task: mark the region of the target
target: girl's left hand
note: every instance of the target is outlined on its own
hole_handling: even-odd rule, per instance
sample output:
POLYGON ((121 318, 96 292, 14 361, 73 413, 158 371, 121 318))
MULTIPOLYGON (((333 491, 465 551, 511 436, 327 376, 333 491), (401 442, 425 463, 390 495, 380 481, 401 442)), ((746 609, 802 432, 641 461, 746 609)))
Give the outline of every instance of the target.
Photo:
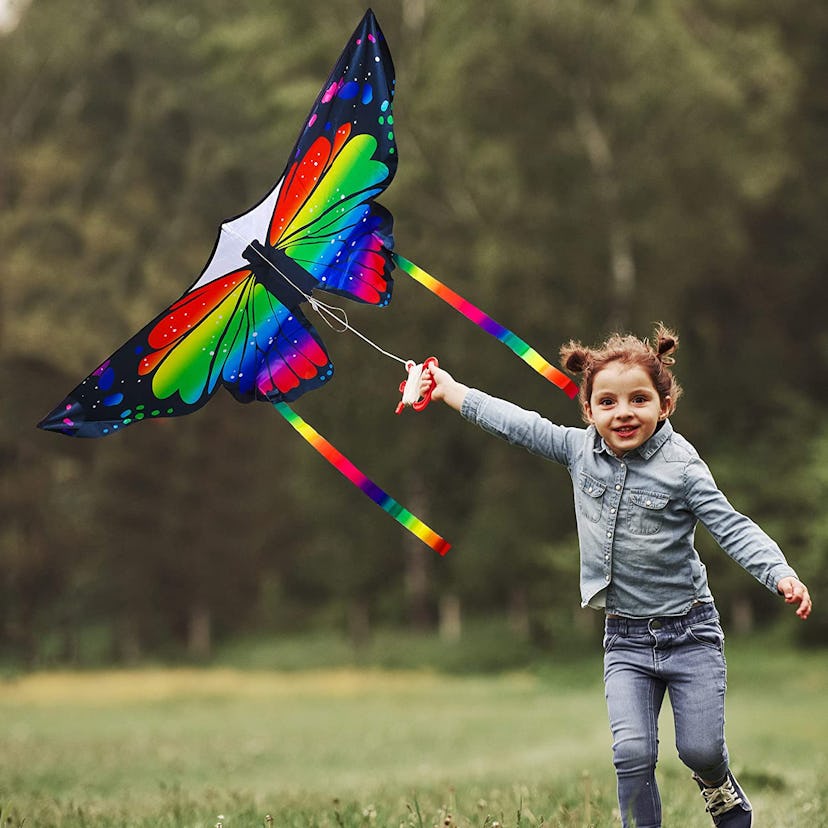
POLYGON ((778 592, 783 595, 786 603, 799 605, 796 611, 797 615, 804 620, 809 616, 812 608, 812 602, 807 588, 802 582, 795 578, 789 576, 780 580, 777 586, 778 592))

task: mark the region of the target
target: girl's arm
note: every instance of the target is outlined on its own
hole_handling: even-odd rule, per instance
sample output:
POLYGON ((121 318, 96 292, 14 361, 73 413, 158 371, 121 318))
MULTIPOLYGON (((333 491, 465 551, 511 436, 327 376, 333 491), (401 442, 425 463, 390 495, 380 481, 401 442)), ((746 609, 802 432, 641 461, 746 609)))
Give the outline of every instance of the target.
POLYGON ((795 572, 788 564, 779 546, 752 520, 735 509, 719 489, 705 463, 697 456, 685 466, 685 495, 691 509, 726 553, 772 591, 781 594, 787 603, 798 605, 797 615, 804 620, 810 614, 812 603, 807 588, 798 578, 795 572))
POLYGON ((469 388, 465 385, 456 381, 448 372, 435 366, 429 366, 423 370, 420 387, 421 397, 426 394, 430 385, 434 382, 432 393, 432 400, 442 400, 452 408, 459 412, 469 388))
POLYGON ((424 369, 421 377, 420 394, 425 396, 433 380, 432 400, 440 400, 486 431, 542 457, 568 466, 572 455, 583 442, 584 430, 556 425, 535 412, 525 410, 509 402, 491 397, 479 391, 473 391, 467 386, 457 381, 445 370, 433 365, 424 369))

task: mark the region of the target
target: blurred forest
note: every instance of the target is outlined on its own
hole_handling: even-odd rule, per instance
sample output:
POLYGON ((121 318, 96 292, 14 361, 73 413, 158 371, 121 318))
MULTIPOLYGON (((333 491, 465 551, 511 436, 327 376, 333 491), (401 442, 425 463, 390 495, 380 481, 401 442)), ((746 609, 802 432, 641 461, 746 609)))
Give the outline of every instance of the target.
MULTIPOLYGON (((455 545, 443 559, 418 542, 336 473, 266 405, 241 406, 223 391, 194 416, 154 422, 101 441, 74 440, 36 430, 34 424, 105 357, 189 286, 207 261, 220 221, 252 206, 280 175, 310 106, 365 6, 346 0, 30 0, 0 35, 0 358, 4 391, 0 405, 0 658, 25 664, 84 663, 91 640, 114 662, 179 653, 200 659, 234 636, 332 628, 360 642, 380 627, 434 630, 456 637, 470 618, 501 616, 528 640, 552 651, 596 635, 601 617, 578 606, 576 539, 569 479, 564 471, 487 436, 442 406, 394 417, 402 369, 355 337, 320 328, 338 371, 330 389, 305 396, 294 407, 363 471, 455 545)), ((486 0, 376 0, 373 6, 396 60, 398 175, 381 201, 394 213, 397 249, 487 311, 554 362, 560 342, 573 338, 592 343, 618 327, 647 336, 661 319, 682 336, 676 371, 686 393, 672 422, 700 450, 733 503, 776 537, 816 598, 817 614, 804 626, 789 621, 792 612, 728 559, 701 528, 697 538, 724 620, 737 633, 789 624, 800 643, 825 644, 828 624, 818 609, 828 586, 828 343, 826 270, 828 265, 828 5, 810 0, 486 0)), ((576 404, 423 288, 398 271, 390 308, 348 307, 351 323, 392 352, 420 360, 431 354, 460 379, 573 426, 581 421, 576 404)))

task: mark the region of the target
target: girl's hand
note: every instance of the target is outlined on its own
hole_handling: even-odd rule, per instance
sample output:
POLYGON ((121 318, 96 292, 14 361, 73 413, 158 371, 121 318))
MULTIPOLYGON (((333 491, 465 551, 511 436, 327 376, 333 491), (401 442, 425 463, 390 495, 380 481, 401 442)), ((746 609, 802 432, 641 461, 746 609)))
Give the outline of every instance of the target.
POLYGON ((795 578, 790 576, 781 579, 777 586, 777 590, 784 598, 787 604, 799 604, 796 613, 803 620, 809 616, 812 608, 812 602, 807 588, 802 582, 795 578))
POLYGON ((458 382, 444 369, 431 365, 423 370, 420 383, 420 395, 425 396, 433 380, 434 385, 431 396, 432 400, 442 400, 451 407, 459 411, 469 387, 458 382))

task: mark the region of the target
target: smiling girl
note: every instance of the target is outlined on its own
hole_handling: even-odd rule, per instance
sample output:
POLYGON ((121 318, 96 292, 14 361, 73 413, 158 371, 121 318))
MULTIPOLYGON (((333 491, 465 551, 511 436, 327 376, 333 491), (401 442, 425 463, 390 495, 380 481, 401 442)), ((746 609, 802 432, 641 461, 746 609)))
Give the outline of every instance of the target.
POLYGON ((632 336, 614 335, 595 349, 572 342, 560 349, 563 368, 583 376, 579 394, 587 429, 558 426, 537 414, 463 385, 442 369, 432 367, 423 371, 422 391, 434 383, 432 399, 441 400, 487 431, 568 468, 573 483, 580 552, 581 605, 605 612, 604 677, 621 814, 624 827, 657 828, 661 825, 661 804, 655 776, 658 748, 658 716, 666 691, 670 696, 679 756, 693 773, 715 825, 742 828, 752 825, 752 806, 730 770, 724 734, 725 663, 724 638, 703 564, 694 546, 695 527, 700 520, 727 554, 769 589, 797 607, 796 614, 804 620, 811 613, 811 597, 775 542, 750 519, 736 511, 717 487, 710 472, 692 445, 673 429, 669 419, 682 392, 670 368, 679 339, 660 325, 651 344, 632 336))

